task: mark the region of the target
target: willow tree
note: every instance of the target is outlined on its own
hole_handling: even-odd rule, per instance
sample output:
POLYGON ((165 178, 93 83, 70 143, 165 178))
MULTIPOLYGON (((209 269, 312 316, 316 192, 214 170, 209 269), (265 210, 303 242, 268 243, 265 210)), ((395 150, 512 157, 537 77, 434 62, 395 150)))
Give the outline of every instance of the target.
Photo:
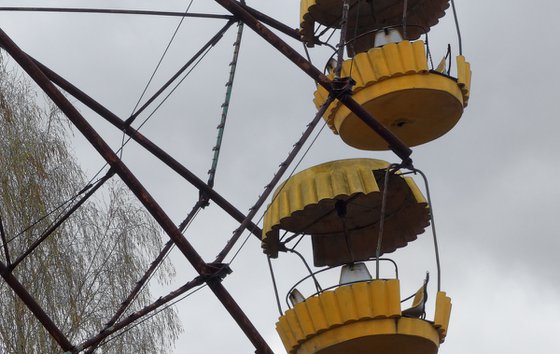
MULTIPOLYGON (((121 184, 111 181, 100 197, 86 203, 81 207, 14 269, 13 273, 36 299, 72 343, 77 344, 98 332, 113 314, 140 276, 160 250, 160 231, 152 219, 135 201, 121 184)), ((69 129, 57 110, 44 108, 28 81, 21 75, 9 70, 0 56, 0 215, 7 243, 0 248, 2 262, 7 263, 25 252, 36 239, 56 221, 69 205, 68 201, 77 196, 87 183, 67 145, 69 129)), ((0 353, 55 353, 63 351, 4 281, 0 277, 0 353)), ((126 331, 101 347, 102 353, 161 353, 172 345, 181 329, 175 312, 166 310, 143 323, 126 331)), ((127 311, 133 311, 151 302, 149 289, 144 289, 127 311)), ((158 280, 166 282, 172 276, 173 268, 165 264, 157 273, 158 280)))

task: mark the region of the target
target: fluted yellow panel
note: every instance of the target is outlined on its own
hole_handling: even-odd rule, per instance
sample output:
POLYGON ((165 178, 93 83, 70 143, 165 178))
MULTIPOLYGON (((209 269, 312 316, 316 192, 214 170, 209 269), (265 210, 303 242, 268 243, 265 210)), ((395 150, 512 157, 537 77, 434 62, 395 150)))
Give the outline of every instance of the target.
MULTIPOLYGON (((387 60, 385 55, 387 51, 384 46, 381 48, 376 48, 369 51, 368 53, 370 57, 370 61, 373 65, 375 76, 378 81, 388 78, 391 74, 387 60)), ((360 79, 354 79, 358 82, 362 83, 366 80, 360 79)), ((358 86, 356 85, 354 89, 357 90, 358 86)))
POLYGON ((313 39, 315 22, 308 12, 309 8, 315 4, 315 0, 301 0, 300 5, 300 33, 302 40, 310 46, 313 46, 313 39))
POLYGON ((399 53, 399 49, 398 45, 394 43, 391 43, 384 46, 384 51, 386 62, 389 67, 389 71, 395 73, 404 73, 404 63, 401 59, 401 53, 399 53))
MULTIPOLYGON (((306 306, 302 306, 299 311, 297 316, 299 324, 306 338, 310 333, 314 333, 316 328, 321 328, 317 327, 316 323, 318 323, 310 312, 309 304, 306 304, 306 306)), ((325 320, 325 327, 328 327, 325 320)))
MULTIPOLYGON (((360 65, 356 65, 352 68, 351 72, 353 77, 354 77, 358 80, 374 80, 375 76, 375 72, 373 66, 369 60, 369 56, 360 55, 355 57, 355 62, 360 61, 360 65)), ((370 83, 361 81, 354 86, 358 85, 359 87, 368 85, 370 83)), ((326 90, 322 90, 322 95, 326 94, 326 90)))
POLYGON ((401 312, 400 305, 400 285, 398 281, 386 281, 385 298, 386 304, 387 302, 387 307, 385 311, 388 315, 390 317, 400 316, 401 312))
MULTIPOLYGON (((329 327, 329 324, 322 308, 321 300, 317 295, 306 300, 304 303, 307 311, 310 315, 312 322, 314 330, 307 333, 312 333, 320 330, 329 327)), ((305 310, 299 310, 302 312, 305 310)))
POLYGON ((384 318, 396 318, 400 316, 400 288, 398 279, 378 280, 338 287, 335 291, 327 291, 299 303, 285 313, 279 320, 276 326, 279 335, 287 350, 291 352, 308 339, 326 330, 357 321, 384 318))
POLYGON ((371 298, 369 292, 370 287, 368 283, 364 282, 359 282, 361 283, 352 284, 353 294, 355 303, 359 305, 357 308, 356 319, 362 319, 371 318, 372 316, 371 308, 372 308, 371 298))
POLYGON ((289 325, 286 316, 282 316, 276 325, 276 329, 286 348, 291 347, 295 347, 297 344, 296 338, 294 336, 290 326, 289 325))
POLYGON ((288 325, 292 331, 293 336, 296 338, 298 343, 304 340, 305 336, 305 334, 298 317, 294 312, 287 312, 286 315, 288 325))
POLYGON ((341 323, 347 323, 355 320, 359 318, 357 311, 357 307, 360 305, 356 303, 353 295, 354 291, 351 286, 342 286, 335 290, 335 294, 338 308, 341 315, 341 323))
POLYGON ((320 298, 323 312, 325 316, 330 327, 335 326, 343 322, 339 309, 336 296, 334 292, 324 292, 320 298))
MULTIPOLYGON (((412 43, 412 49, 415 54, 410 58, 415 60, 415 71, 411 70, 407 71, 407 74, 411 74, 415 72, 426 72, 429 70, 428 66, 428 62, 426 56, 425 46, 423 41, 416 41, 412 43)), ((409 57, 403 55, 404 61, 409 57)))
POLYGON ((400 295, 399 280, 376 280, 344 286, 312 297, 297 305, 281 316, 277 325, 277 330, 288 353, 293 354, 343 354, 354 353, 373 354, 377 353, 408 354, 436 354, 440 341, 440 332, 431 322, 419 319, 400 317, 400 295), (328 313, 334 312, 335 316, 328 313))
POLYGON ((470 67, 470 63, 466 62, 464 56, 457 56, 457 81, 463 93, 464 99, 464 106, 466 107, 468 104, 468 100, 470 95, 471 75, 472 75, 470 67))
POLYGON ((451 310, 452 306, 450 297, 447 296, 445 292, 441 291, 437 293, 436 300, 436 305, 434 319, 434 327, 437 328, 440 335, 440 340, 443 344, 443 342, 447 334, 449 323, 451 310))
POLYGON ((404 177, 412 191, 416 200, 422 203, 427 203, 427 202, 424 196, 414 181, 409 177, 404 177))

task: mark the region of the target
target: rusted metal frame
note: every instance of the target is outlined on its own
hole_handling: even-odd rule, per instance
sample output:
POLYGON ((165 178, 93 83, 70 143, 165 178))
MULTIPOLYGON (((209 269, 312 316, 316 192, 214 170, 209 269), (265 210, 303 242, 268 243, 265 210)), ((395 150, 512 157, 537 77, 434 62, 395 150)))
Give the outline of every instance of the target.
MULTIPOLYGON (((162 262, 173 246, 172 240, 169 240, 164 246, 145 273, 136 284, 135 286, 128 296, 121 304, 121 305, 110 320, 105 324, 105 328, 101 332, 105 331, 116 323, 132 302, 162 262)), ((178 227, 182 232, 188 224, 189 224, 199 210, 205 205, 205 201, 199 200, 193 207, 183 222, 178 227)), ((95 348, 91 348, 92 352, 95 348)), ((89 350, 86 354, 91 352, 89 350)))
MULTIPOLYGON (((275 19, 243 3, 238 4, 260 21, 299 41, 301 41, 301 37, 300 33, 298 29, 294 29, 275 19)), ((318 41, 314 44, 321 44, 318 41)))
POLYGON ((2 217, 0 214, 0 235, 2 240, 6 261, 9 267, 11 264, 11 260, 8 247, 8 243, 3 224, 2 217))
MULTIPOLYGON (((31 7, 15 7, 9 6, 7 7, 0 7, 0 11, 21 12, 47 12, 72 13, 114 14, 137 15, 165 16, 166 17, 183 17, 230 20, 235 19, 234 16, 217 14, 201 13, 170 12, 164 11, 140 10, 112 9, 86 8, 31 7)), ((266 15, 248 6, 244 5, 247 10, 262 22, 297 40, 300 40, 299 30, 290 27, 277 20, 266 15)))
POLYGON ((295 143, 293 148, 286 159, 280 164, 280 168, 273 177, 269 184, 267 184, 264 191, 258 199, 256 203, 250 208, 250 212, 242 223, 235 231, 233 235, 227 243, 223 250, 217 255, 215 262, 222 262, 247 227, 249 223, 268 198, 273 189, 278 183, 280 179, 284 174, 295 158, 315 128, 326 110, 335 98, 330 95, 328 98, 320 108, 311 122, 307 126, 307 128, 302 135, 299 140, 295 143))
POLYGON ((221 115, 220 122, 217 127, 218 133, 216 139, 216 143, 212 150, 213 150, 213 157, 211 161, 211 167, 208 172, 207 184, 211 187, 213 187, 222 144, 231 98, 239 54, 243 33, 244 25, 242 22, 238 22, 238 28, 235 40, 233 46, 234 47, 232 59, 229 65, 230 69, 227 82, 226 83, 226 91, 224 101, 221 106, 222 110, 221 115))
POLYGON ((186 17, 212 19, 221 19, 230 20, 234 18, 233 16, 227 15, 200 13, 171 12, 163 11, 141 10, 110 9, 86 8, 56 8, 46 7, 0 7, 0 11, 23 12, 47 12, 70 13, 83 13, 106 14, 116 14, 139 15, 167 16, 170 17, 186 17))
MULTIPOLYGON (((204 276, 212 275, 214 268, 206 263, 182 234, 162 208, 153 198, 136 177, 111 149, 107 144, 82 116, 79 112, 22 50, 10 39, 4 31, 0 30, 0 41, 5 49, 13 58, 66 115, 74 125, 114 170, 173 241, 198 273, 204 276)), ((221 302, 257 350, 267 353, 273 353, 269 346, 245 314, 221 283, 214 278, 206 281, 210 288, 221 302)))
POLYGON ((76 346, 75 353, 89 348, 94 350, 99 343, 112 334, 124 328, 135 321, 156 310, 179 296, 192 289, 205 283, 205 281, 203 277, 198 276, 185 284, 179 288, 160 298, 151 304, 131 314, 121 321, 117 322, 101 331, 93 337, 76 346))
POLYGON ((32 296, 11 272, 5 264, 0 261, 0 274, 5 281, 33 314, 50 334, 63 350, 68 351, 73 350, 73 346, 71 343, 53 321, 32 296))
POLYGON ((239 19, 249 26, 259 35, 268 42, 318 83, 332 94, 341 102, 345 105, 361 120, 373 130, 388 143, 388 148, 401 158, 406 165, 411 165, 410 155, 412 154, 412 150, 382 124, 373 117, 354 100, 349 93, 340 92, 333 86, 333 82, 326 77, 323 73, 261 23, 250 13, 243 8, 237 1, 231 0, 214 0, 239 19))
POLYGON ((125 121, 125 125, 130 125, 138 116, 140 114, 160 95, 193 63, 209 48, 215 45, 222 38, 224 33, 230 28, 232 24, 237 21, 231 20, 226 23, 226 25, 222 28, 205 44, 202 47, 198 52, 194 54, 192 58, 188 60, 186 64, 181 67, 166 83, 135 112, 125 121))
POLYGON ((55 231, 76 211, 108 180, 113 176, 113 172, 111 170, 91 189, 75 204, 68 210, 65 214, 58 218, 57 222, 50 226, 38 239, 34 241, 32 245, 21 255, 11 264, 7 265, 11 272, 44 241, 55 231))
MULTIPOLYGON (((126 127, 124 121, 85 93, 53 71, 38 61, 30 57, 33 61, 47 76, 50 80, 74 97, 98 114, 118 129, 123 131, 135 141, 151 153, 204 194, 204 196, 215 202, 220 207, 237 221, 241 223, 245 220, 246 216, 218 193, 158 146, 152 142, 138 131, 131 127, 126 127)), ((251 222, 247 228, 256 237, 260 239, 262 231, 258 226, 251 222)))

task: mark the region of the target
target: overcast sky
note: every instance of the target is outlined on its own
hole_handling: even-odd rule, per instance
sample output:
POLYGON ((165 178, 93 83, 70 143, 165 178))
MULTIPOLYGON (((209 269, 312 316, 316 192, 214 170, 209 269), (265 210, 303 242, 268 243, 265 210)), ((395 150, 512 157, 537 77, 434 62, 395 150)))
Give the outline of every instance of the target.
MULTIPOLYGON (((560 175, 559 96, 556 80, 560 77, 560 51, 556 42, 560 4, 554 1, 456 0, 463 39, 463 51, 473 70, 472 91, 469 105, 457 126, 442 138, 414 149, 412 157, 416 166, 429 176, 442 260, 443 288, 452 298, 453 308, 448 336, 440 352, 453 354, 528 353, 556 353, 555 335, 560 327, 559 233, 558 229, 560 189, 555 178, 560 175)), ((131 112, 179 20, 175 18, 114 15, 47 14, 0 12, 0 26, 19 46, 125 119, 131 112)), ((312 102, 314 82, 246 27, 215 188, 243 212, 247 212, 316 111, 312 102)), ((204 180, 209 167, 224 95, 235 32, 235 25, 141 130, 204 180)), ((254 349, 212 294, 206 288, 176 306, 185 327, 174 353, 254 353, 254 349)), ((251 237, 231 266, 234 272, 223 282, 276 352, 284 352, 274 328, 278 316, 266 262, 257 240, 251 237)), ((131 142, 124 152, 124 160, 178 224, 197 199, 198 191, 131 142)), ((186 19, 148 92, 153 92, 224 24, 224 20, 186 19)), ((212 261, 238 224, 224 212, 212 205, 201 213, 186 235, 206 260, 212 261)), ((435 272, 431 233, 427 232, 401 252, 397 251, 403 293, 411 292, 421 284, 425 270, 435 272)), ((324 128, 297 170, 331 160, 355 157, 370 157, 399 162, 392 153, 360 151, 347 146, 336 136, 324 128)), ((184 11, 189 1, 15 1, 1 0, 1 6, 77 6, 184 11)), ((298 27, 299 0, 247 0, 248 4, 293 27, 298 27)), ((431 47, 435 58, 441 58, 449 42, 458 53, 451 11, 431 33, 431 47)), ((288 254, 274 262, 282 294, 304 273, 300 264, 288 254)), ((103 165, 86 141, 76 136, 73 148, 88 177, 103 165)), ((172 256, 178 275, 171 286, 155 290, 158 295, 181 285, 196 274, 177 251, 172 256)), ((120 145, 121 135, 86 108, 77 106, 114 148, 120 145)), ((226 13, 211 1, 194 0, 191 12, 226 13)), ((315 64, 322 68, 330 53, 317 47, 310 52, 315 64)), ((290 44, 303 53, 301 44, 286 38, 290 44)))

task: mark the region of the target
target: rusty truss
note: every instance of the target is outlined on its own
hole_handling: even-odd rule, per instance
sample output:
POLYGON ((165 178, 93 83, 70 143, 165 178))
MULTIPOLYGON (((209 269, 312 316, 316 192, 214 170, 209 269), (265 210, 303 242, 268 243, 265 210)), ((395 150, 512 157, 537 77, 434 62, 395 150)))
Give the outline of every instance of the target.
MULTIPOLYGON (((248 26, 297 66, 312 79, 329 92, 330 96, 273 178, 247 216, 170 155, 130 125, 134 117, 123 120, 72 84, 24 52, 0 28, 0 45, 53 101, 110 166, 110 172, 93 188, 58 223, 19 258, 6 264, 0 262, 0 272, 2 277, 57 342, 63 351, 70 353, 91 352, 106 338, 190 290, 203 284, 208 286, 253 344, 259 354, 272 353, 272 350, 221 282, 231 270, 223 261, 246 229, 260 239, 262 230, 252 220, 299 151, 328 106, 335 99, 339 100, 388 143, 391 149, 402 161, 403 166, 412 167, 411 150, 352 99, 345 82, 332 81, 272 31, 270 27, 290 37, 300 40, 299 32, 237 1, 231 0, 215 0, 232 15, 205 15, 224 19, 228 22, 223 28, 206 46, 213 44, 234 23, 241 22, 248 26), (106 181, 113 175, 117 175, 144 206, 171 239, 135 287, 131 289, 128 297, 98 334, 81 343, 72 343, 12 273, 15 265, 32 252, 58 226, 106 181), (182 233, 185 224, 177 226, 126 165, 93 127, 89 124, 58 87, 90 108, 157 158, 200 191, 201 199, 194 207, 191 216, 211 200, 241 224, 213 261, 205 261, 182 233), (176 246, 199 275, 177 289, 124 319, 118 320, 143 286, 172 245, 176 246)), ((186 16, 180 13, 166 13, 170 16, 186 16)), ((154 100, 149 100, 140 110, 145 108, 154 100)))

